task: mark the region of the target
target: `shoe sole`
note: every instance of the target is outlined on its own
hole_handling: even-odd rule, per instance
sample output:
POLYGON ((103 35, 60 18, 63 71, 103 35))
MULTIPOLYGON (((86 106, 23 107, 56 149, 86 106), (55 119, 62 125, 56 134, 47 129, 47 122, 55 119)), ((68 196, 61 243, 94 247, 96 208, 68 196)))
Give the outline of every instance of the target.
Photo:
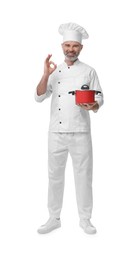
POLYGON ((88 232, 84 230, 85 233, 88 234, 93 235, 97 233, 97 231, 96 230, 89 232, 88 232))

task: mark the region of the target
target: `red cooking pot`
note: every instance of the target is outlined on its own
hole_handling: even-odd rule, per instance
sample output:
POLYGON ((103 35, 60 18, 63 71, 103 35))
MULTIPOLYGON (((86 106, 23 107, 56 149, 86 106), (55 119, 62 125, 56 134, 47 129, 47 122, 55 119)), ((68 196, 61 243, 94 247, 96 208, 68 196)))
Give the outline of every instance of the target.
POLYGON ((101 93, 100 91, 90 90, 78 90, 74 91, 71 91, 67 93, 70 94, 75 95, 75 102, 76 104, 85 103, 94 103, 95 101, 95 94, 101 93))

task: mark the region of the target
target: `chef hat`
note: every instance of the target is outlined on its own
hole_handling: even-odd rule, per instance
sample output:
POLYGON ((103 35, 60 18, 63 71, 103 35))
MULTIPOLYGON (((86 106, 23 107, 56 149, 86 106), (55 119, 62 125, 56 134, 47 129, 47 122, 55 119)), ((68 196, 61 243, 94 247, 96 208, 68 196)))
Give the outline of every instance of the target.
POLYGON ((84 39, 90 38, 89 37, 89 36, 85 29, 79 25, 75 23, 68 23, 64 24, 61 24, 58 31, 59 31, 60 34, 63 35, 63 42, 68 41, 75 41, 81 43, 83 38, 84 39))

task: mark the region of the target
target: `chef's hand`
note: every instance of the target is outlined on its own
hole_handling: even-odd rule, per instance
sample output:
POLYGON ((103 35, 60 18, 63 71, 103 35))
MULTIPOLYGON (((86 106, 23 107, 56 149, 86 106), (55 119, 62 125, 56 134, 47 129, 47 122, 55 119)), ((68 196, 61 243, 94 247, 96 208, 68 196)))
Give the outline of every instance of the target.
POLYGON ((78 104, 78 105, 84 109, 87 110, 91 110, 95 112, 97 112, 98 108, 99 110, 99 105, 97 101, 96 101, 92 103, 86 103, 80 104, 82 103, 78 104))
POLYGON ((44 62, 44 75, 49 76, 52 72, 53 74, 54 70, 58 67, 57 66, 53 61, 50 61, 50 59, 52 55, 53 54, 48 54, 48 55, 44 62))

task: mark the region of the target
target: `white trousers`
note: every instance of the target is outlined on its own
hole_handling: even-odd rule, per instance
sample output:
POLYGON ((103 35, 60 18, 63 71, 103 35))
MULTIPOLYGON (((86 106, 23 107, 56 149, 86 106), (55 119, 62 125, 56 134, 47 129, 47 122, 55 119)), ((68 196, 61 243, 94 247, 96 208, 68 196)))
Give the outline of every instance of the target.
POLYGON ((91 133, 55 133, 49 132, 48 145, 48 165, 49 175, 48 198, 48 208, 50 216, 58 218, 60 217, 61 209, 62 209, 64 186, 65 172, 65 168, 68 155, 68 151, 70 154, 72 159, 74 174, 76 193, 78 211, 80 219, 90 219, 91 217, 93 200, 92 199, 92 148, 91 133))

